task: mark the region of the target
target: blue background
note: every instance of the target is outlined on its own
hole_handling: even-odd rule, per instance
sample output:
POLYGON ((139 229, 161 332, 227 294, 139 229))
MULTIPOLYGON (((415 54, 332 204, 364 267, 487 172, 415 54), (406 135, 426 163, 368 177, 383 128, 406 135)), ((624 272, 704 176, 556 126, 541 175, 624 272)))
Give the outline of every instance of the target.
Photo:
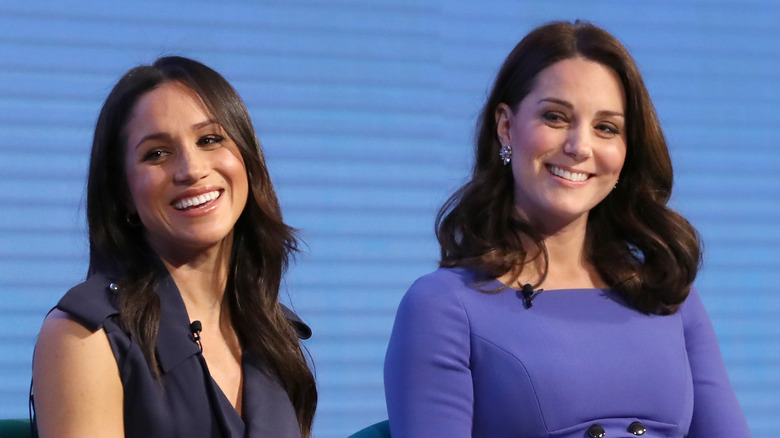
POLYGON ((341 437, 386 417, 382 383, 383 356, 398 300, 416 277, 435 269, 438 250, 433 234, 434 212, 469 172, 474 121, 498 67, 511 48, 528 30, 551 19, 587 19, 618 35, 636 57, 663 123, 675 164, 676 182, 673 203, 700 231, 705 241, 705 264, 696 282, 717 330, 732 380, 755 437, 772 437, 780 427, 780 296, 774 288, 780 281, 780 155, 777 150, 780 127, 780 5, 771 0, 539 1, 416 0, 154 1, 119 2, 91 0, 68 2, 42 0, 0 3, 0 417, 26 417, 32 347, 43 317, 67 289, 85 278, 87 254, 83 200, 91 133, 101 103, 119 76, 133 66, 166 54, 191 55, 223 73, 243 96, 255 122, 288 223, 300 229, 308 248, 286 278, 284 297, 316 331, 307 345, 314 358, 321 399, 315 423, 315 437, 341 437))

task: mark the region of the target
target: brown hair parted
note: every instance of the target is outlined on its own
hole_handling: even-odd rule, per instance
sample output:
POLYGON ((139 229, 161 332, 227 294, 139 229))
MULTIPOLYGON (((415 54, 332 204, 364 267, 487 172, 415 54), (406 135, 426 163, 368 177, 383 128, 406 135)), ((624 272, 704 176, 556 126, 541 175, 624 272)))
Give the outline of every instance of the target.
POLYGON ((500 157, 495 112, 499 103, 505 103, 514 111, 535 86, 537 76, 543 70, 562 60, 580 57, 599 63, 614 70, 620 79, 626 95, 627 155, 616 188, 590 212, 587 225, 586 254, 606 283, 621 294, 636 308, 644 312, 666 314, 675 312, 687 296, 701 262, 699 238, 697 232, 687 220, 667 206, 672 191, 673 170, 666 142, 652 103, 637 66, 626 48, 608 32, 590 23, 553 22, 536 28, 520 41, 504 61, 477 123, 475 162, 470 180, 453 194, 441 208, 436 219, 436 230, 441 249, 440 267, 467 266, 494 278, 511 272, 519 276, 531 253, 522 243, 529 238, 536 243, 539 255, 544 258, 545 273, 547 262, 542 236, 518 215, 513 204, 514 181, 510 168, 503 166, 500 157))
POLYGON ((163 57, 150 65, 133 68, 122 77, 109 94, 97 120, 91 153, 87 193, 87 214, 90 243, 90 275, 100 272, 119 280, 122 285, 119 301, 121 323, 139 342, 152 369, 158 369, 154 352, 160 316, 160 301, 153 289, 163 268, 143 235, 143 229, 127 222, 129 195, 125 171, 126 126, 137 100, 146 93, 167 82, 178 82, 195 91, 209 111, 238 147, 246 167, 250 196, 234 228, 228 279, 223 304, 228 311, 241 344, 264 362, 286 390, 294 406, 303 435, 310 436, 317 397, 316 386, 293 326, 286 318, 277 299, 282 275, 298 246, 294 230, 283 222, 280 207, 268 173, 260 145, 244 103, 230 84, 220 74, 200 63, 183 57, 163 57))

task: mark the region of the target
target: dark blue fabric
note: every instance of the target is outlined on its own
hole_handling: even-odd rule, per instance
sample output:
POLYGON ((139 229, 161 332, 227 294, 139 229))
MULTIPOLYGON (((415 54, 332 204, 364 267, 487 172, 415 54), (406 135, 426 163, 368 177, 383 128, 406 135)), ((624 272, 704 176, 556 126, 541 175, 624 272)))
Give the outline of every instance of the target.
MULTIPOLYGON (((156 350, 162 373, 159 380, 154 375, 137 343, 120 328, 114 294, 110 287, 111 280, 98 274, 70 290, 56 306, 92 331, 104 328, 116 358, 124 390, 125 433, 127 438, 172 437, 203 438, 232 437, 259 437, 300 438, 300 433, 293 406, 286 392, 277 381, 266 373, 258 360, 250 352, 244 352, 242 357, 243 379, 243 418, 238 414, 210 376, 198 346, 194 341, 189 329, 190 321, 177 287, 169 274, 163 277, 156 289, 161 301, 161 315, 156 350)), ((285 312, 303 339, 311 335, 311 330, 286 307, 285 312)))
MULTIPOLYGON (((678 313, 666 316, 645 315, 631 308, 614 291, 597 289, 551 290, 538 294, 530 308, 524 306, 521 291, 509 288, 499 293, 485 293, 474 288, 479 281, 471 270, 441 269, 418 280, 407 293, 399 306, 385 361, 385 385, 390 425, 393 435, 408 438, 522 437, 527 438, 583 438, 595 423, 604 428, 607 438, 634 436, 627 431, 633 422, 641 422, 647 430, 643 438, 677 438, 750 437, 748 426, 730 384, 714 332, 698 293, 694 289, 678 313)), ((494 280, 482 285, 485 290, 500 288, 501 284, 494 280)))

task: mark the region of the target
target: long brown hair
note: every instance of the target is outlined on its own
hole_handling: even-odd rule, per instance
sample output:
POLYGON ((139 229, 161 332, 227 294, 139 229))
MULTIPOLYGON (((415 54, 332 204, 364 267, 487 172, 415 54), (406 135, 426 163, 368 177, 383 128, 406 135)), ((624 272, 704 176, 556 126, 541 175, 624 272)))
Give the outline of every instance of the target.
POLYGON ((470 180, 452 195, 439 211, 436 222, 437 237, 441 247, 440 267, 468 266, 494 278, 512 272, 517 280, 523 267, 530 261, 523 235, 535 242, 539 256, 544 257, 545 275, 548 262, 542 236, 516 213, 513 203, 514 180, 510 168, 501 164, 495 112, 499 103, 505 103, 514 111, 535 86, 539 72, 560 61, 579 56, 611 68, 617 73, 625 91, 626 104, 627 154, 616 188, 589 213, 586 238, 586 255, 605 282, 641 311, 662 314, 674 313, 686 298, 701 262, 699 238, 697 232, 687 220, 667 206, 672 191, 673 170, 665 138, 652 103, 637 66, 626 48, 607 31, 588 23, 553 22, 534 29, 516 45, 503 63, 477 123, 475 162, 470 180))
POLYGON ((302 435, 310 435, 317 398, 315 382, 302 351, 295 329, 283 314, 278 298, 281 277, 298 246, 294 230, 283 222, 280 207, 266 167, 261 148, 244 103, 229 83, 220 74, 200 63, 183 57, 163 57, 151 65, 135 67, 122 77, 107 97, 97 121, 91 154, 87 193, 87 213, 90 243, 90 275, 101 272, 119 280, 122 285, 119 301, 121 323, 139 343, 152 369, 159 369, 154 353, 160 316, 160 301, 155 292, 155 284, 160 278, 160 264, 144 237, 142 227, 132 225, 126 220, 129 195, 124 167, 126 140, 125 126, 138 99, 146 93, 167 82, 175 81, 193 89, 239 149, 245 164, 250 188, 250 196, 234 228, 229 270, 224 302, 241 344, 264 362, 286 390, 295 408, 302 435))

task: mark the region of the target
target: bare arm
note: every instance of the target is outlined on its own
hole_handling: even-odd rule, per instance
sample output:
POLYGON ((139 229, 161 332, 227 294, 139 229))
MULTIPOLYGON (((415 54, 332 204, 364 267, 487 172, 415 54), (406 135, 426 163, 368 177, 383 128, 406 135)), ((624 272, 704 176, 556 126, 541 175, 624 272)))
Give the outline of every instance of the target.
POLYGON ((63 438, 93 436, 112 438, 124 437, 123 406, 123 390, 116 361, 104 330, 92 332, 68 317, 65 313, 55 309, 45 320, 38 338, 34 360, 33 375, 36 415, 40 438, 63 438))

